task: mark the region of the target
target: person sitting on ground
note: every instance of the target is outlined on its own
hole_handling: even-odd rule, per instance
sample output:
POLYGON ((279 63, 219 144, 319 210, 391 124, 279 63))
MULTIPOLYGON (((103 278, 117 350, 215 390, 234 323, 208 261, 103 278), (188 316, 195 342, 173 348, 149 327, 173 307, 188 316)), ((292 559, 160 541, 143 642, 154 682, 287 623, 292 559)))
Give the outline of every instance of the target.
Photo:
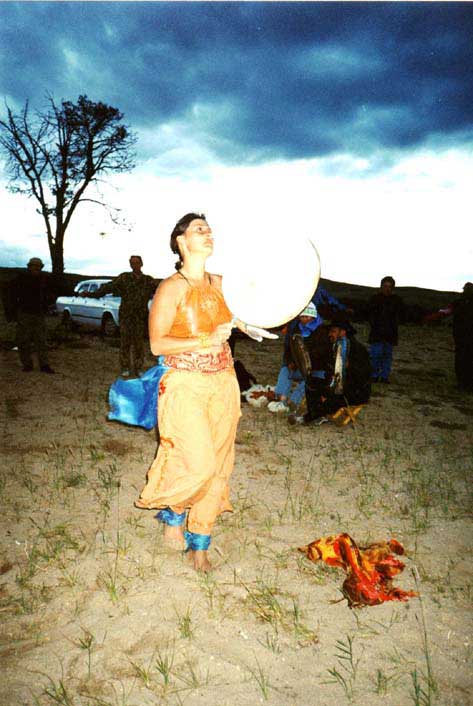
POLYGON ((268 404, 268 411, 287 413, 292 409, 296 410, 300 408, 304 399, 306 378, 308 374, 316 375, 320 377, 324 376, 323 370, 312 367, 309 362, 303 364, 304 349, 309 357, 309 351, 317 347, 316 342, 319 337, 317 332, 323 322, 314 304, 310 302, 297 318, 289 323, 284 340, 284 347, 283 362, 274 391, 276 400, 268 404), (292 389, 294 381, 297 385, 292 389))
POLYGON ((369 355, 366 349, 355 337, 355 331, 342 312, 332 319, 328 333, 332 345, 331 368, 327 368, 325 385, 315 384, 312 379, 307 380, 305 392, 307 403, 307 412, 303 415, 289 415, 289 424, 320 424, 328 420, 327 415, 333 414, 339 409, 348 405, 355 405, 366 404, 369 400, 371 392, 371 368, 369 355))

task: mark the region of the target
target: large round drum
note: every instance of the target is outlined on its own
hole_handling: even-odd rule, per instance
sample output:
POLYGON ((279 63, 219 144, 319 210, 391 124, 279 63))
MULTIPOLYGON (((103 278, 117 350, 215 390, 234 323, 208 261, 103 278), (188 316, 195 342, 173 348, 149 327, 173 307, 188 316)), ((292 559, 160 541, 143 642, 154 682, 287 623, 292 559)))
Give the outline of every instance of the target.
POLYGON ((311 299, 318 285, 320 274, 320 261, 316 248, 309 238, 296 237, 290 243, 286 239, 280 243, 275 239, 269 242, 252 244, 251 249, 245 248, 245 261, 236 250, 232 258, 223 269, 222 287, 226 302, 235 317, 248 324, 264 328, 271 328, 279 326, 296 317, 305 307, 311 299))

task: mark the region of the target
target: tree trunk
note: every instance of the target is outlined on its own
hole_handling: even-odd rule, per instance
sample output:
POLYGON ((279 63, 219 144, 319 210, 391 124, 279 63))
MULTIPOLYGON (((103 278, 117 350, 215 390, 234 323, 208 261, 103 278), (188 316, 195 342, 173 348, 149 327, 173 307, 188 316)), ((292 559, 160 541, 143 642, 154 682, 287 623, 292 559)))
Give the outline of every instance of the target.
POLYGON ((64 263, 63 252, 55 248, 55 253, 51 253, 52 267, 52 273, 56 275, 62 275, 64 271, 64 263))
POLYGON ((52 265, 52 273, 55 275, 62 275, 64 271, 64 255, 63 248, 64 232, 58 228, 56 232, 56 236, 54 242, 50 244, 50 253, 52 265))

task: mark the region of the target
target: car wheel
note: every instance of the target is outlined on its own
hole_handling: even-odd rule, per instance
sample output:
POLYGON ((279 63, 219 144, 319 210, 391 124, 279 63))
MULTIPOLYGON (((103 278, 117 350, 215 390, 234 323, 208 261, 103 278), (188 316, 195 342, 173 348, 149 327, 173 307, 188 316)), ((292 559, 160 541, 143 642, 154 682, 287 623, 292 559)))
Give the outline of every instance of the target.
POLYGON ((63 310, 61 322, 66 332, 71 332, 73 329, 73 322, 69 311, 65 310, 64 312, 63 310))
POLYGON ((110 314, 104 314, 102 321, 102 331, 103 335, 107 337, 111 337, 115 336, 118 332, 118 327, 117 327, 113 318, 110 314))

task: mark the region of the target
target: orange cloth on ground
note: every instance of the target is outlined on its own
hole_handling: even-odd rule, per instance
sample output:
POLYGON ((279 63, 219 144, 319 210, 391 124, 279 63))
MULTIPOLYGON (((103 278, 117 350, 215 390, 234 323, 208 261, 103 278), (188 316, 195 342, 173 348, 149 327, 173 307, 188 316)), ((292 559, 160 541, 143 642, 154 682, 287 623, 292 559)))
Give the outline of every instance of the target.
POLYGON ((344 533, 336 536, 330 536, 316 540, 304 547, 300 547, 299 551, 305 553, 309 559, 315 562, 321 560, 331 566, 344 568, 348 574, 343 584, 342 591, 350 607, 360 607, 368 605, 376 605, 387 601, 396 600, 405 601, 410 597, 417 596, 415 592, 403 590, 392 586, 392 579, 404 569, 404 563, 394 557, 393 553, 399 555, 404 554, 404 547, 396 540, 392 539, 388 542, 380 542, 371 544, 365 547, 358 547, 353 539, 348 534, 344 533))
POLYGON ((198 287, 190 286, 189 287, 183 300, 178 306, 175 319, 168 335, 181 338, 195 337, 202 333, 211 334, 218 325, 231 322, 232 314, 228 308, 221 292, 209 282, 198 287))
POLYGON ((189 507, 187 527, 189 531, 200 534, 210 534, 216 517, 223 512, 232 510, 229 498, 229 479, 234 465, 234 442, 240 414, 240 390, 232 367, 213 373, 183 370, 170 370, 162 376, 159 389, 158 420, 160 435, 160 444, 157 456, 148 473, 147 482, 136 505, 142 508, 161 508, 170 507, 174 512, 181 513, 189 507))

